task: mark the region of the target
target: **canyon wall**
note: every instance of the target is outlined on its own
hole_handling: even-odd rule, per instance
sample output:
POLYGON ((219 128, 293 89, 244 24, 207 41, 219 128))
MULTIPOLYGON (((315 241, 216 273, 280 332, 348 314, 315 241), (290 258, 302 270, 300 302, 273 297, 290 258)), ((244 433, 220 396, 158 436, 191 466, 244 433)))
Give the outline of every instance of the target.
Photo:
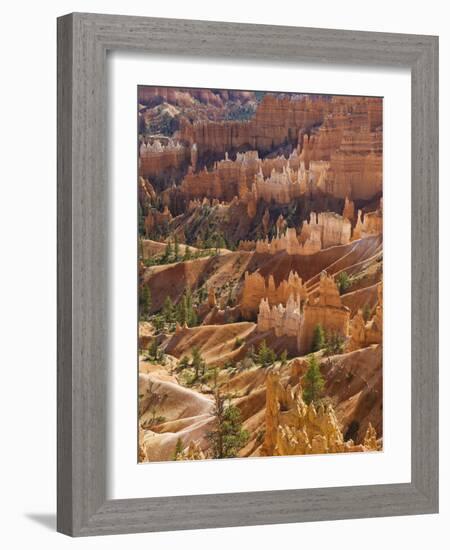
POLYGON ((269 303, 267 299, 262 299, 259 306, 259 311, 257 319, 257 331, 262 332, 273 330, 277 337, 285 336, 292 337, 297 337, 298 332, 301 322, 302 317, 301 312, 301 300, 297 299, 291 294, 288 299, 285 307, 281 304, 270 307, 269 303))
POLYGON ((256 272, 250 274, 246 272, 240 301, 241 305, 241 311, 244 318, 253 318, 257 312, 262 300, 266 300, 269 306, 274 306, 279 304, 286 305, 290 296, 299 301, 304 301, 307 296, 306 290, 303 285, 302 280, 296 272, 290 271, 287 279, 281 281, 278 287, 272 275, 269 276, 267 283, 265 279, 260 273, 256 272))
POLYGON ((267 456, 277 456, 353 452, 374 451, 379 450, 381 446, 377 439, 377 434, 370 423, 362 444, 357 445, 351 440, 345 442, 333 407, 329 405, 311 403, 307 405, 302 397, 302 389, 300 385, 294 389, 289 386, 285 387, 281 384, 279 373, 272 370, 267 374, 266 383, 265 434, 261 454, 267 456))
POLYGON ((325 248, 335 246, 348 244, 351 239, 351 223, 348 219, 333 212, 322 212, 318 214, 311 212, 309 221, 305 220, 302 225, 299 237, 295 228, 286 228, 282 234, 277 223, 277 236, 271 239, 267 238, 254 241, 245 240, 240 242, 238 249, 248 251, 255 251, 262 254, 274 254, 283 251, 291 255, 311 255, 316 253, 325 248))
POLYGON ((352 240, 355 240, 373 235, 382 234, 383 228, 382 205, 382 201, 380 201, 380 208, 375 211, 371 212, 366 212, 363 217, 362 210, 358 210, 357 221, 354 228, 352 236, 352 240))
POLYGON ((173 218, 167 206, 165 206, 162 212, 159 211, 153 208, 149 209, 147 214, 144 220, 144 227, 146 235, 150 236, 155 229, 167 226, 173 218))
POLYGON ((326 177, 322 181, 322 191, 337 198, 368 199, 382 191, 382 98, 360 98, 356 103, 333 99, 331 110, 325 115, 323 124, 309 135, 304 135, 299 148, 301 152, 300 157, 307 169, 312 160, 330 161, 330 168, 326 177))
POLYGON ((313 101, 308 97, 302 96, 298 98, 282 98, 267 94, 258 105, 254 117, 248 121, 242 121, 228 120, 216 122, 212 121, 201 121, 193 124, 184 118, 182 122, 179 134, 180 138, 190 144, 196 143, 199 149, 200 156, 206 153, 223 154, 228 151, 244 148, 254 149, 264 153, 284 144, 288 141, 297 144, 298 131, 310 128, 321 123, 327 108, 327 100, 313 101))
POLYGON ((381 282, 377 287, 377 296, 378 298, 377 305, 370 319, 366 321, 361 310, 357 312, 350 322, 349 327, 349 339, 345 348, 349 351, 353 351, 374 344, 381 344, 383 336, 383 302, 382 298, 383 292, 381 282))
POLYGON ((347 244, 350 242, 351 234, 351 223, 347 218, 332 212, 322 212, 317 214, 312 211, 309 222, 305 220, 302 225, 299 240, 303 244, 315 234, 320 238, 321 248, 328 248, 332 246, 347 244))
MULTIPOLYGON (((276 336, 294 336, 297 340, 297 349, 302 356, 311 352, 316 327, 320 325, 326 334, 338 334, 346 340, 349 332, 350 309, 342 304, 340 294, 334 279, 323 272, 320 278, 317 298, 309 296, 304 304, 302 303, 306 294, 304 290, 301 294, 290 293, 285 306, 281 303, 271 305, 267 297, 261 298, 257 320, 257 331, 262 332, 273 330, 276 336)), ((251 311, 257 292, 248 293, 248 311, 251 311)), ((259 295, 264 288, 258 277, 254 276, 250 279, 259 285, 259 295)))
POLYGON ((190 159, 190 150, 177 141, 169 139, 166 145, 157 139, 152 142, 142 142, 139 149, 139 175, 152 178, 160 175, 169 170, 177 170, 190 159))
POLYGON ((309 298, 303 309, 303 314, 297 342, 299 353, 303 355, 311 352, 313 341, 315 328, 319 325, 323 328, 326 334, 336 333, 346 339, 348 335, 349 325, 350 311, 347 307, 342 305, 338 288, 333 278, 322 271, 319 284, 319 296, 315 299, 309 298))

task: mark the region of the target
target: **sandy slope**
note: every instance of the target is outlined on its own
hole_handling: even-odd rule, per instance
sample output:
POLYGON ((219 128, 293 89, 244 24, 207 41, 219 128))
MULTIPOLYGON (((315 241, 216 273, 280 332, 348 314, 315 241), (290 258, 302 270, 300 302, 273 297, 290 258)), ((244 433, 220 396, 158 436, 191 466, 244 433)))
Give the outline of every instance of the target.
MULTIPOLYGON (((378 435, 382 436, 382 349, 380 345, 374 345, 367 348, 344 354, 326 358, 317 355, 321 363, 321 370, 326 380, 325 393, 331 397, 344 434, 348 433, 358 444, 364 436, 369 422, 376 428, 378 435)), ((153 413, 151 406, 145 400, 151 392, 164 400, 156 408, 157 414, 164 417, 159 423, 140 434, 148 460, 171 460, 178 437, 182 439, 184 446, 188 445, 190 441, 197 441, 204 450, 208 448, 207 433, 211 430, 213 405, 211 395, 205 395, 194 389, 182 387, 176 382, 160 380, 160 374, 140 374, 140 395, 145 395, 140 400, 147 406, 146 411, 141 417, 141 422, 150 419, 153 413)), ((244 426, 251 434, 251 438, 245 448, 240 451, 240 456, 258 456, 262 433, 265 427, 265 383, 268 369, 258 367, 237 372, 222 371, 219 380, 221 391, 229 396, 234 404, 240 409, 244 426)), ((307 366, 304 358, 296 358, 281 368, 281 379, 284 385, 288 384, 295 388, 300 382, 307 366)))

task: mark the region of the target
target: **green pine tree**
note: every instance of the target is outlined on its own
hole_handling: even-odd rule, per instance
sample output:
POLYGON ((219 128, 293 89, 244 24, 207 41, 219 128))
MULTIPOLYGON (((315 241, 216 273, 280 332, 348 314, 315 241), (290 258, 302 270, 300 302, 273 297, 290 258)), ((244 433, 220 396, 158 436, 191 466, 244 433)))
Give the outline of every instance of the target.
POLYGON ((240 449, 245 446, 249 438, 249 434, 242 426, 241 414, 238 408, 231 404, 227 405, 225 397, 221 395, 220 390, 216 387, 214 398, 214 414, 215 420, 214 425, 214 429, 207 434, 207 439, 210 440, 212 453, 214 458, 231 458, 236 457, 240 449))
POLYGON ((166 296, 163 307, 162 312, 163 317, 166 323, 172 323, 174 320, 174 306, 170 296, 166 296))
POLYGON ((343 353, 345 343, 345 339, 339 332, 333 331, 327 335, 325 346, 325 355, 329 356, 343 353))
POLYGON ((172 459, 175 461, 179 460, 182 458, 183 448, 183 443, 181 438, 180 436, 177 440, 174 452, 173 457, 172 459))
POLYGON ((168 240, 163 257, 162 258, 163 263, 169 263, 171 260, 173 254, 172 245, 170 240, 168 240))
POLYGON ((182 357, 178 365, 178 369, 181 370, 185 370, 183 369, 190 367, 188 355, 187 357, 186 355, 182 357))
POLYGON ((198 348, 194 347, 192 351, 192 367, 194 370, 194 380, 198 380, 200 376, 203 377, 205 373, 206 365, 205 361, 204 361, 198 348))
POLYGON ((268 367, 272 365, 277 359, 276 354, 270 347, 268 347, 265 340, 263 340, 260 345, 257 353, 255 359, 257 363, 264 367, 268 367))
POLYGON ((343 271, 338 274, 336 278, 336 283, 338 287, 339 293, 342 294, 344 293, 350 288, 351 284, 351 280, 347 272, 343 271))
POLYGON ((325 345, 325 333, 322 326, 319 324, 317 324, 314 329, 313 335, 312 346, 312 351, 315 352, 321 350, 325 345))
POLYGON ((143 285, 140 290, 139 297, 139 315, 141 320, 146 320, 149 318, 152 304, 151 293, 149 288, 147 285, 143 285))
POLYGON ((371 309, 369 304, 367 302, 363 307, 362 311, 362 315, 365 322, 368 322, 370 318, 371 314, 371 309))
POLYGON ((175 233, 174 240, 174 257, 175 261, 178 261, 180 256, 179 245, 178 237, 175 233))
POLYGON ((150 345, 148 349, 148 359, 151 361, 161 362, 164 358, 164 354, 162 350, 160 348, 158 344, 157 338, 153 338, 150 345))
POLYGON ((309 366, 303 380, 303 398, 306 403, 317 402, 321 395, 324 385, 324 380, 320 371, 320 366, 315 356, 316 355, 310 355, 308 359, 309 366))
POLYGON ((187 246, 186 245, 184 254, 183 259, 183 261, 187 261, 191 259, 192 257, 192 255, 191 250, 189 246, 187 246))

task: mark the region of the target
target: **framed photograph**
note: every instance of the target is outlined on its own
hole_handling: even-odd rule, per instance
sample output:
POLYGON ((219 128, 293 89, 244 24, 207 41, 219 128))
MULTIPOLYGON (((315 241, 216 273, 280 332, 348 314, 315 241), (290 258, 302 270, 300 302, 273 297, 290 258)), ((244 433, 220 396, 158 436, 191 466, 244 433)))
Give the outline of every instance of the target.
POLYGON ((58 531, 74 536, 253 525, 438 512, 438 38, 425 36, 72 13, 58 19, 58 531))

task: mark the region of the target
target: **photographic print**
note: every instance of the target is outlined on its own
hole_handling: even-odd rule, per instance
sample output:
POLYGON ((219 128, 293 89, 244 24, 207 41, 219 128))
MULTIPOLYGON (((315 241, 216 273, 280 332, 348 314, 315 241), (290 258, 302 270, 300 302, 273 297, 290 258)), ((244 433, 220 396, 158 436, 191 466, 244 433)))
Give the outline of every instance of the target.
POLYGON ((138 219, 138 343, 138 462, 198 460, 381 451, 383 439, 382 397, 383 271, 383 98, 283 92, 138 86, 137 95, 138 219))

